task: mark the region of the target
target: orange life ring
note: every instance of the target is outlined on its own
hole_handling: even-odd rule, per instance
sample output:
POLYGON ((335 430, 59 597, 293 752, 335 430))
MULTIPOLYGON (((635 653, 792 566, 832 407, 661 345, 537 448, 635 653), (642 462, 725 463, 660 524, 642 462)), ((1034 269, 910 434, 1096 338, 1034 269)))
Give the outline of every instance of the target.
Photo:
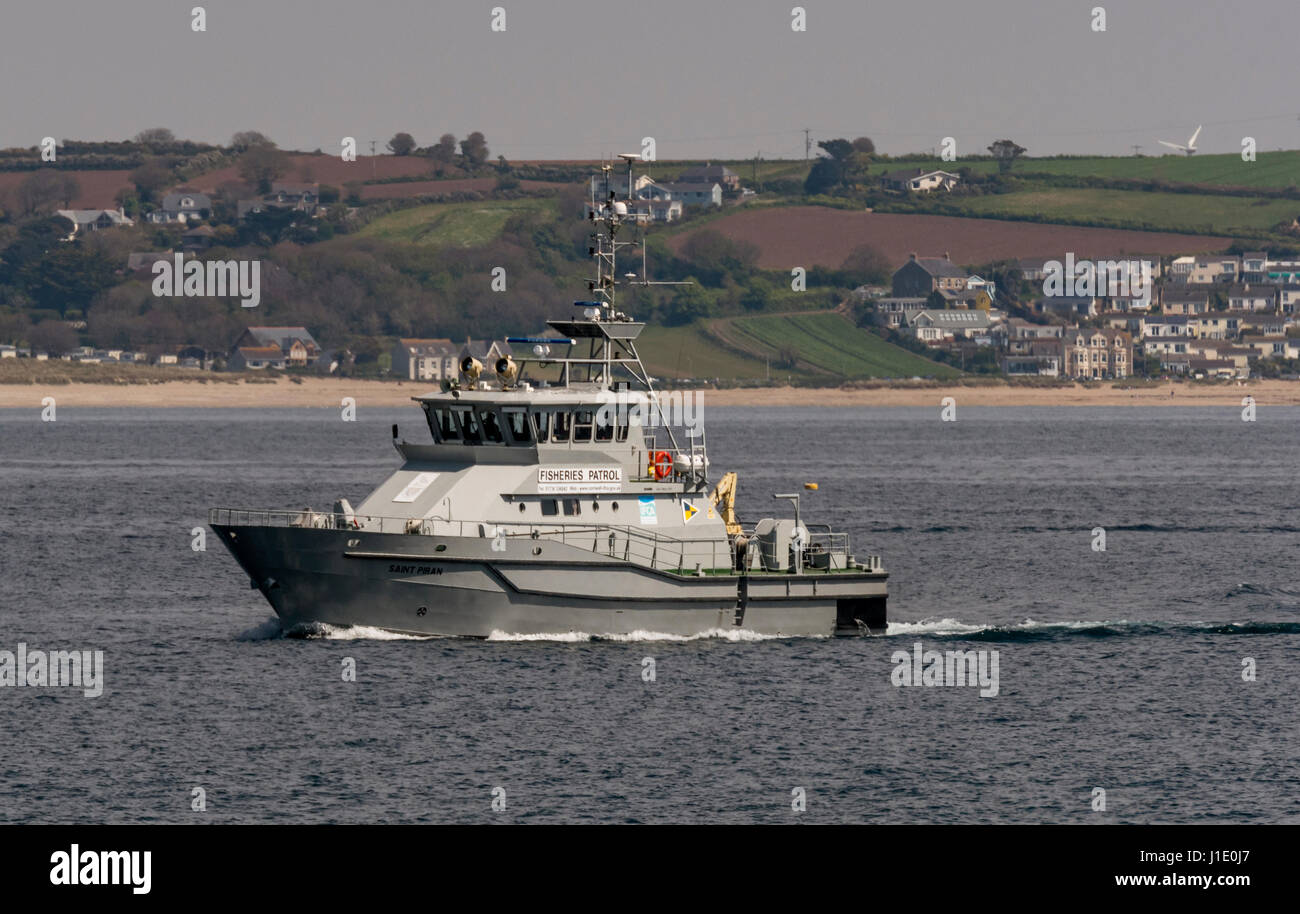
POLYGON ((653 452, 652 459, 652 468, 654 475, 657 480, 662 480, 669 476, 672 471, 672 456, 666 451, 660 451, 653 452))

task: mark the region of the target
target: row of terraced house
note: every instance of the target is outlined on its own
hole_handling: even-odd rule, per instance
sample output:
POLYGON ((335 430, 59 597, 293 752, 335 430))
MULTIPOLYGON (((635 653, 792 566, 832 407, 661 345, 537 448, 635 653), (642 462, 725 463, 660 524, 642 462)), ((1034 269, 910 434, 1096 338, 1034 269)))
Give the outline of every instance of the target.
MULTIPOLYGON (((1300 259, 1273 257, 1262 251, 1240 255, 1203 255, 1171 258, 1127 254, 1091 261, 1141 262, 1152 281, 1147 290, 1112 288, 1100 281, 1082 294, 1034 296, 1030 301, 1036 320, 1011 319, 999 305, 995 284, 956 265, 949 257, 912 256, 895 271, 889 291, 864 287, 854 293, 859 300, 869 302, 879 324, 936 348, 996 347, 1001 367, 1006 374, 1096 379, 1129 377, 1139 363, 1158 360, 1160 373, 1196 377, 1243 378, 1257 371, 1259 359, 1300 359, 1300 339, 1293 341, 1288 331, 1300 336, 1300 259)), ((1022 278, 1031 285, 1044 284, 1064 258, 1022 258, 1015 264, 1022 278)))

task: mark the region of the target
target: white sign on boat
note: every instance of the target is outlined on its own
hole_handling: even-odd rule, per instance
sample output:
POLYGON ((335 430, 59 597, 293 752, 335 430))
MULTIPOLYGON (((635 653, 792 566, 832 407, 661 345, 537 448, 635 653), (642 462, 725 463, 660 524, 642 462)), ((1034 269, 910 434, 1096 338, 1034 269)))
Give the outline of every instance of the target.
POLYGON ((621 467, 538 467, 538 492, 552 494, 615 493, 621 491, 623 479, 621 467))

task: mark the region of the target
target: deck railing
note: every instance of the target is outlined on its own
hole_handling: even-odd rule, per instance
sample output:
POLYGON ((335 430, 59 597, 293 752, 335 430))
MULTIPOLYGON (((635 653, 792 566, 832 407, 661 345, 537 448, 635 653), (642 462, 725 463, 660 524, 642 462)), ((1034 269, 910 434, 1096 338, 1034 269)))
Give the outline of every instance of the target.
MULTIPOLYGON (((683 573, 737 571, 736 553, 729 539, 684 539, 658 531, 623 525, 587 523, 493 523, 432 518, 394 517, 326 512, 281 510, 214 508, 209 510, 209 523, 224 526, 294 527, 437 537, 451 537, 523 539, 559 543, 646 567, 683 573)), ((844 571, 851 549, 849 535, 818 524, 809 532, 802 556, 802 568, 807 571, 844 571)), ((871 555, 866 566, 872 570, 880 570, 880 559, 871 555)), ((762 550, 763 543, 750 534, 751 549, 762 550)))
POLYGON ((679 571, 734 570, 734 552, 728 541, 717 539, 683 539, 660 532, 622 525, 558 523, 494 523, 433 518, 392 517, 326 512, 219 508, 209 510, 209 523, 226 526, 257 526, 352 530, 359 532, 451 537, 526 539, 560 543, 653 568, 679 571))

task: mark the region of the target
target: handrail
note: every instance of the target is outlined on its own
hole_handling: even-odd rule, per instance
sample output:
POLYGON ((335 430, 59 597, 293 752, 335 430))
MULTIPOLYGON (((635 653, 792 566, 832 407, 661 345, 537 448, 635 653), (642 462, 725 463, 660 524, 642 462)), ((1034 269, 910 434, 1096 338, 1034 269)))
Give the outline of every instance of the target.
MULTIPOLYGON (((481 521, 456 521, 439 518, 399 517, 321 512, 310 510, 211 508, 208 517, 210 525, 233 526, 302 527, 372 533, 477 538, 533 539, 570 545, 600 555, 656 569, 675 570, 682 573, 738 569, 731 538, 687 539, 634 526, 594 523, 536 522, 494 524, 481 521)), ((848 532, 809 532, 803 555, 803 567, 832 567, 815 559, 828 553, 848 557, 851 549, 848 532)), ((769 545, 748 532, 752 545, 763 553, 769 545)))
POLYGON ((629 526, 600 523, 567 523, 561 522, 493 523, 481 521, 455 521, 438 518, 394 517, 301 510, 214 508, 209 510, 209 524, 228 526, 304 527, 319 529, 354 530, 358 532, 486 538, 502 535, 508 538, 555 541, 655 568, 686 570, 692 565, 711 569, 726 568, 734 570, 733 551, 728 541, 717 539, 683 539, 666 533, 629 526))

